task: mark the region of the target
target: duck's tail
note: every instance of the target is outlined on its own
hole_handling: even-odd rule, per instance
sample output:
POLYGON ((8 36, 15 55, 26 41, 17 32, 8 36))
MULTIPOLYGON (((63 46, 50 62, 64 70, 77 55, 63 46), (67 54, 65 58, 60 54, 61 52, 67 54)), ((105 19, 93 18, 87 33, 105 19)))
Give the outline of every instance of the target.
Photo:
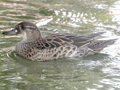
POLYGON ((108 40, 93 40, 88 46, 89 48, 97 52, 99 52, 103 49, 109 45, 114 44, 117 39, 112 39, 108 40))

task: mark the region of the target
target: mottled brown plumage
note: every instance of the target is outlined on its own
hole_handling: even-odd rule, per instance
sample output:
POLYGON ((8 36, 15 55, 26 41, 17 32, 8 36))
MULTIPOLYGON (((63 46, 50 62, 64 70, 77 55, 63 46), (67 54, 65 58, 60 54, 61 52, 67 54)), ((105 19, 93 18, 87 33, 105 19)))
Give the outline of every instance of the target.
POLYGON ((15 26, 15 28, 10 31, 3 32, 3 34, 22 34, 24 39, 24 40, 18 43, 15 51, 20 55, 32 60, 41 60, 39 61, 51 60, 60 58, 65 57, 82 57, 96 53, 100 52, 102 49, 109 45, 114 43, 116 39, 106 40, 94 40, 93 38, 99 35, 104 33, 105 32, 100 32, 87 35, 79 35, 67 33, 61 33, 53 34, 49 36, 42 38, 40 31, 35 24, 28 22, 21 22, 15 26))

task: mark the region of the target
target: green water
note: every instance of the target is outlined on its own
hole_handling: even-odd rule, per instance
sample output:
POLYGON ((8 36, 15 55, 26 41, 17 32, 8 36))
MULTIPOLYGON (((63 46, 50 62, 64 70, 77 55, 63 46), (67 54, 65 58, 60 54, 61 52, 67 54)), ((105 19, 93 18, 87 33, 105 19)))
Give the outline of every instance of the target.
POLYGON ((12 28, 18 23, 22 21, 29 21, 37 24, 45 21, 52 18, 52 21, 39 27, 43 36, 43 37, 54 33, 66 33, 82 34, 80 35, 103 31, 107 33, 97 38, 119 38, 120 32, 119 33, 120 27, 119 28, 120 14, 120 0, 33 0, 0 0, 0 90, 119 90, 120 88, 120 46, 119 48, 120 43, 119 40, 113 45, 104 49, 102 52, 103 54, 94 55, 82 58, 64 58, 57 60, 50 61, 44 62, 36 62, 30 61, 18 55, 14 52, 14 48, 17 42, 19 42, 23 39, 18 36, 2 36, 2 32, 6 30, 10 30, 12 28))

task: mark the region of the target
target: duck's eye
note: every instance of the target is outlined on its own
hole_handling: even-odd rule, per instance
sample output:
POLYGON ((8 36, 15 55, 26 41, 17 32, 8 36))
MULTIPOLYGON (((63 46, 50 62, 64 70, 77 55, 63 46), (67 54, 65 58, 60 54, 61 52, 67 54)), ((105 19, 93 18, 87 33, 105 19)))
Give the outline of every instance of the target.
POLYGON ((21 27, 22 31, 24 28, 23 24, 21 27))

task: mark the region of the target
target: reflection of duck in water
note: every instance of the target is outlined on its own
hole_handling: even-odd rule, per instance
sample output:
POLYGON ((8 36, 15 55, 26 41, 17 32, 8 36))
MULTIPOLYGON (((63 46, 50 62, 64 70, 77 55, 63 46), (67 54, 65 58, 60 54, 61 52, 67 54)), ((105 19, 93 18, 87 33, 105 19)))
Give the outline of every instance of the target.
POLYGON ((61 33, 53 34, 49 36, 42 38, 40 31, 35 24, 28 22, 22 22, 18 24, 17 24, 14 29, 10 30, 12 31, 6 31, 2 33, 5 34, 21 34, 23 37, 23 41, 19 42, 16 47, 16 53, 29 59, 34 60, 40 61, 56 59, 64 57, 81 57, 93 54, 98 53, 104 48, 109 45, 114 43, 116 39, 106 40, 94 40, 93 38, 99 35, 104 33, 105 32, 100 32, 92 34, 86 35, 78 35, 67 33, 61 33))

